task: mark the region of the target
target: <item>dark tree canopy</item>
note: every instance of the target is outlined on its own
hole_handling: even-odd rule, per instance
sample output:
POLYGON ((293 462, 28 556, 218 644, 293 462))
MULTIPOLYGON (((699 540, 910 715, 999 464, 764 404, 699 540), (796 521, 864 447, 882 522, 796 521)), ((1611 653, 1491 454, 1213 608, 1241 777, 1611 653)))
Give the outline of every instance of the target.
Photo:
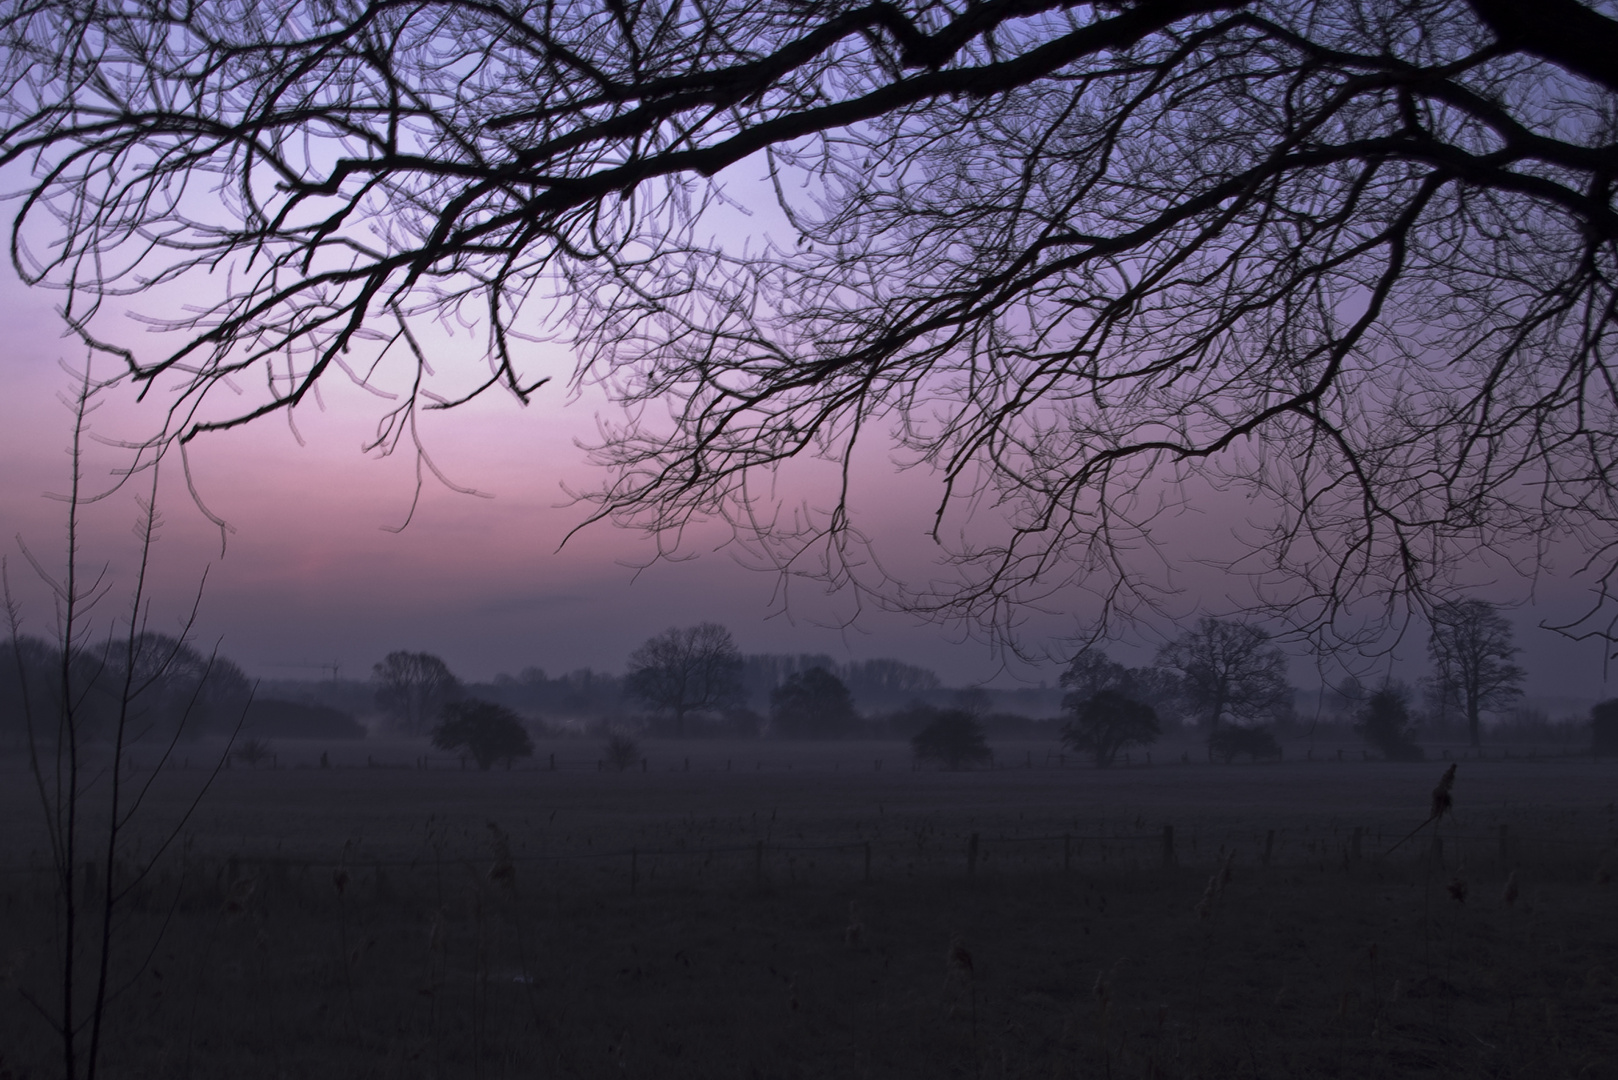
POLYGON ((792 675, 770 694, 770 714, 772 727, 778 735, 790 738, 831 738, 850 734, 859 722, 850 691, 842 681, 823 667, 815 667, 792 675))
POLYGON ((1092 647, 1077 653, 1059 678, 1059 685, 1068 692, 1062 697, 1062 709, 1071 712, 1078 710, 1088 701, 1103 692, 1112 691, 1153 707, 1154 711, 1176 705, 1183 696, 1181 680, 1174 672, 1155 666, 1130 668, 1110 659, 1104 650, 1092 647))
POLYGON ((417 372, 393 383, 375 445, 413 439, 415 414, 498 386, 525 401, 548 376, 530 342, 560 337, 578 350, 579 371, 634 408, 602 437, 597 513, 676 536, 691 519, 718 515, 785 566, 845 580, 912 609, 1004 629, 1023 604, 1074 582, 1097 591, 1104 613, 1134 607, 1146 586, 1122 554, 1149 537, 1163 482, 1253 494, 1253 558, 1239 566, 1301 629, 1329 633, 1352 601, 1394 618, 1413 591, 1445 588, 1467 553, 1555 538, 1591 553, 1597 586, 1617 584, 1618 384, 1609 352, 1618 326, 1617 29, 1608 0, 1201 0, 674 4, 664 0, 424 0, 418 3, 86 0, 6 6, 0 16, 0 160, 21 176, 12 259, 27 280, 59 288, 67 321, 141 380, 183 384, 168 430, 186 436, 297 406, 333 374, 372 387, 373 364, 390 353, 417 372), (883 438, 946 480, 933 529, 957 574, 907 589, 870 560, 843 485, 815 516, 779 515, 767 472, 799 454, 842 460, 883 438), (734 243, 709 213, 762 173, 775 188, 782 226, 734 243), (483 334, 488 365, 433 379, 421 340, 435 319, 483 334), (974 506, 1003 516, 961 527, 974 506))
POLYGON ((1287 656, 1270 642, 1270 636, 1259 627, 1233 620, 1201 617, 1196 628, 1185 632, 1159 650, 1158 663, 1180 674, 1182 699, 1212 735, 1223 721, 1253 723, 1285 717, 1292 708, 1293 690, 1287 680, 1287 656))
POLYGON ((1390 761, 1421 761, 1425 755, 1421 746, 1416 743, 1408 706, 1408 691, 1400 686, 1386 686, 1367 697, 1356 714, 1355 731, 1370 745, 1390 761))
POLYGON ((509 765, 516 757, 532 757, 535 750, 532 740, 518 715, 504 706, 476 699, 450 702, 442 707, 441 720, 431 731, 432 746, 447 752, 460 752, 471 756, 482 771, 488 771, 496 761, 504 760, 509 765))
POLYGON ((1283 751, 1272 730, 1265 726, 1252 726, 1226 725, 1210 735, 1208 741, 1210 755, 1227 764, 1231 763, 1237 756, 1246 755, 1253 761, 1264 759, 1280 759, 1283 755, 1283 751))
POLYGON ((961 709, 932 710, 930 721, 910 739, 916 760, 938 762, 948 769, 957 770, 992 761, 993 755, 988 746, 981 726, 971 713, 961 709))
POLYGON ((1115 689, 1102 689, 1079 702, 1075 701, 1069 708, 1074 717, 1063 728, 1062 743, 1078 751, 1091 754, 1098 768, 1111 767, 1120 752, 1130 745, 1148 746, 1156 741, 1161 731, 1156 711, 1149 705, 1134 699, 1115 689))
POLYGON ((1591 712, 1592 744, 1592 753, 1597 756, 1618 756, 1618 699, 1609 699, 1593 706, 1591 712))
POLYGON ((1467 721, 1471 746, 1481 745, 1481 712, 1507 706, 1522 694, 1520 686, 1527 673, 1511 660, 1520 651, 1513 643, 1512 625, 1490 602, 1472 599, 1441 604, 1433 612, 1427 652, 1434 668, 1430 684, 1441 707, 1458 707, 1467 721))
POLYGON ((625 687, 630 695, 672 716, 676 735, 685 735, 685 719, 691 712, 719 709, 738 701, 742 691, 742 658, 728 630, 719 624, 706 622, 694 626, 669 629, 645 642, 630 655, 625 687))

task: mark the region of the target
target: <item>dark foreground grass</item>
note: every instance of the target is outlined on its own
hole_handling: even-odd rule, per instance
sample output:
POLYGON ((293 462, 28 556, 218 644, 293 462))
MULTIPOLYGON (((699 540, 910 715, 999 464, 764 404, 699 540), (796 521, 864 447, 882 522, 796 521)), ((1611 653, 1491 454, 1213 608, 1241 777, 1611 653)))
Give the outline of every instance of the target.
MULTIPOLYGON (((576 782, 628 815, 610 828, 601 810, 584 831, 510 798, 475 803, 473 779, 444 780, 445 800, 474 799, 459 818, 437 808, 423 820, 417 798, 435 780, 412 779, 411 797, 391 804, 399 836, 279 849, 238 836, 242 854, 178 852, 120 925, 124 987, 110 1016, 105 1077, 1290 1077, 1597 1077, 1618 1075, 1618 900, 1598 845, 1561 843, 1542 826, 1561 820, 1557 807, 1510 806, 1514 821, 1531 820, 1505 853, 1446 822, 1447 854, 1433 860, 1425 833, 1387 858, 1368 829, 1356 862, 1345 835, 1297 816, 1297 835, 1265 866, 1261 846, 1212 837, 1264 835, 1251 821, 1283 821, 1283 805, 1244 808, 1244 829, 1208 829, 1194 854, 1183 840, 1196 824, 1178 807, 1182 866, 1162 866, 1150 821, 1129 825, 1106 857, 1094 840, 1063 869, 1062 851, 1031 836, 1065 826, 1016 812, 1007 779, 949 780, 908 791, 905 819, 886 818, 869 882, 858 849, 815 852, 813 841, 877 831, 853 792, 815 818, 802 791, 689 786, 709 818, 670 788, 632 807, 620 778, 576 782), (555 836, 490 827, 480 815, 500 803, 512 820, 522 807, 555 836), (984 830, 984 857, 968 879, 957 842, 969 829, 984 830), (790 815, 741 811, 758 795, 804 807, 790 815), (783 845, 760 868, 751 836, 783 845)), ((53 914, 45 878, 13 874, 0 892, 5 948, 0 1050, 11 1078, 52 1076, 49 1039, 18 991, 50 999, 53 914)), ((219 793, 223 821, 264 800, 285 778, 259 778, 219 793)), ((387 821, 386 781, 370 777, 369 822, 387 821)), ((1380 778, 1408 778, 1417 807, 1437 774, 1433 768, 1380 778)), ((313 778, 293 814, 322 806, 313 778)), ((1310 776, 1300 773, 1294 796, 1306 803, 1310 776)), ((1604 806, 1574 809, 1605 824, 1604 806)))

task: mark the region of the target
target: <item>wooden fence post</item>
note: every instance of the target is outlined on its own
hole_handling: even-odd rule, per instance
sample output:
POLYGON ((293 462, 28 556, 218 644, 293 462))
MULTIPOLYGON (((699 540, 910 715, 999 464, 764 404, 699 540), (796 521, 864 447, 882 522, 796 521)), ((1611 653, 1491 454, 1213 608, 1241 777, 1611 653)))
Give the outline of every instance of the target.
POLYGON ((1174 840, 1174 830, 1172 825, 1164 824, 1162 835, 1162 858, 1164 867, 1172 867, 1176 863, 1174 840))

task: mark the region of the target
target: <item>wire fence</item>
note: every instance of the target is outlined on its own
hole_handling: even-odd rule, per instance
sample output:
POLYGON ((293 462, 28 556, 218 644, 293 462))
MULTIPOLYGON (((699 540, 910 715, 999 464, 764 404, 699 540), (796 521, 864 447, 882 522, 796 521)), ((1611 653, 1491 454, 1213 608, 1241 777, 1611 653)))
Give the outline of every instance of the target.
MULTIPOLYGON (((354 895, 386 897, 412 881, 423 888, 430 879, 516 880, 564 891, 589 886, 634 894, 650 887, 788 887, 798 884, 869 884, 899 880, 973 880, 1001 876, 1175 871, 1230 864, 1286 870, 1330 870, 1434 868, 1499 873, 1529 869, 1544 877, 1610 879, 1618 836, 1612 828, 1526 832, 1502 821, 1492 829, 1463 830, 1439 821, 1411 832, 1370 826, 1177 830, 1172 823, 1126 831, 994 835, 975 831, 791 843, 762 838, 740 843, 685 843, 512 853, 506 840, 475 852, 433 850, 411 857, 374 857, 352 850, 323 857, 236 853, 221 857, 175 856, 147 875, 153 889, 186 889, 202 900, 223 895, 243 881, 270 888, 354 890, 354 895)), ((37 858, 33 865, 0 867, 0 890, 55 888, 61 874, 37 858)), ((95 894, 102 867, 86 862, 73 875, 88 897, 95 894)))

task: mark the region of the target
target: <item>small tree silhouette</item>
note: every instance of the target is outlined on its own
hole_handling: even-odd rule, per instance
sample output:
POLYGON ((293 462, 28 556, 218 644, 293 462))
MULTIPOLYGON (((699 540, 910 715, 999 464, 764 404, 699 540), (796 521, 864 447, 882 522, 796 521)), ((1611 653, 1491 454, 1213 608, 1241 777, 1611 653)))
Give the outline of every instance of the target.
POLYGON ((1354 730, 1369 744, 1390 761, 1419 761, 1424 759, 1424 750, 1415 743, 1406 701, 1407 693, 1403 688, 1390 686, 1377 691, 1369 697, 1359 711, 1354 730))
POLYGON ((1249 727, 1227 724, 1209 736, 1208 745, 1211 754, 1228 765, 1238 755, 1245 754, 1255 761, 1264 758, 1280 758, 1282 754, 1281 747, 1268 727, 1249 727))
POLYGON ((271 744, 266 741, 255 738, 247 738, 239 744, 233 755, 237 760, 250 767, 256 768, 258 764, 272 759, 274 752, 271 744))
POLYGON ((1618 755, 1618 697, 1597 704, 1591 708, 1592 751, 1595 756, 1611 756, 1618 755))
POLYGON ((962 769, 992 759, 992 753, 986 744, 981 727, 971 714, 963 710, 952 709, 939 712, 925 727, 912 738, 913 753, 917 760, 937 760, 950 770, 962 769))
POLYGON ((1161 734, 1157 713, 1152 707, 1115 690, 1102 690, 1081 703, 1071 706, 1076 716, 1064 727, 1061 738, 1063 743, 1076 751, 1092 754, 1098 768, 1110 768, 1122 748, 1131 745, 1151 745, 1161 734))
POLYGON ((432 746, 450 752, 464 751, 472 756, 481 771, 488 771, 496 760, 505 759, 508 765, 516 758, 533 756, 534 748, 531 738, 516 713, 502 705, 476 699, 446 704, 442 711, 442 720, 431 731, 432 746))
POLYGON ((624 771, 631 767, 639 757, 639 747, 633 738, 621 733, 610 734, 604 750, 605 761, 618 771, 624 771))

